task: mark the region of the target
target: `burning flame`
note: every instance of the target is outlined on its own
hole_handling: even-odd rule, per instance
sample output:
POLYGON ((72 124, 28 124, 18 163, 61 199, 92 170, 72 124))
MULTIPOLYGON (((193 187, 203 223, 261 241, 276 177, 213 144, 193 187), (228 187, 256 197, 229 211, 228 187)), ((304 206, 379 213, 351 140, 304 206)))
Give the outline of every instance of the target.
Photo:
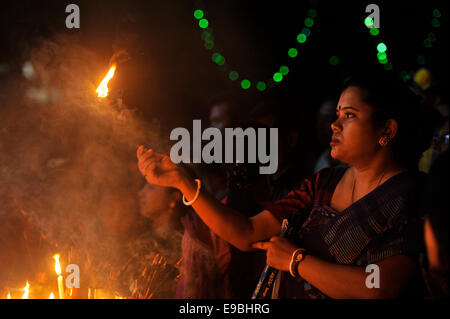
POLYGON ((11 299, 11 295, 10 292, 8 292, 7 297, 7 299, 11 299))
POLYGON ((56 254, 52 257, 55 259, 55 271, 58 276, 61 275, 62 272, 59 260, 60 256, 60 254, 56 254))
POLYGON ((26 286, 23 288, 25 292, 24 293, 22 297, 22 299, 28 299, 29 295, 29 289, 30 285, 28 281, 26 282, 26 286))
POLYGON ((113 65, 110 69, 105 77, 100 84, 96 91, 98 93, 98 97, 100 97, 104 98, 108 96, 109 89, 108 88, 108 83, 113 77, 116 69, 116 65, 113 65))
POLYGON ((51 292, 48 299, 55 299, 53 292, 51 292))

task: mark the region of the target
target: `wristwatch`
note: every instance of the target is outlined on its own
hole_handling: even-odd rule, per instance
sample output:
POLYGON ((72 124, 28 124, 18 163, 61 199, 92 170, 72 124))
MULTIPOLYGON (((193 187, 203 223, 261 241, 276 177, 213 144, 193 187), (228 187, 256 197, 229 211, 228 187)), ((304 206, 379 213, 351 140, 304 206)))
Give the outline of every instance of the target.
POLYGON ((290 274, 295 278, 299 278, 300 276, 298 272, 298 267, 301 261, 305 258, 306 254, 307 254, 305 249, 301 248, 300 248, 296 250, 295 250, 293 254, 292 254, 290 266, 290 274))

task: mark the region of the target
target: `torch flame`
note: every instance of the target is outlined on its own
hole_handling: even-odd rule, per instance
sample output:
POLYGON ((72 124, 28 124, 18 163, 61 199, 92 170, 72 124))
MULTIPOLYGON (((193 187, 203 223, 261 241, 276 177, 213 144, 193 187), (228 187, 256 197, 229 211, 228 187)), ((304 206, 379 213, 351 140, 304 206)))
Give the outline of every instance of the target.
POLYGON ((48 299, 55 299, 53 292, 51 292, 48 299))
POLYGON ((22 299, 28 299, 29 293, 29 289, 30 285, 28 281, 26 282, 26 286, 23 288, 25 292, 24 293, 22 297, 22 299))
POLYGON ((116 69, 116 65, 113 65, 110 69, 105 77, 100 84, 96 91, 98 93, 98 97, 100 97, 104 98, 108 96, 109 89, 108 88, 108 83, 114 75, 116 69))
POLYGON ((52 257, 55 259, 55 271, 58 276, 61 275, 62 272, 59 260, 60 256, 60 254, 56 254, 52 257))

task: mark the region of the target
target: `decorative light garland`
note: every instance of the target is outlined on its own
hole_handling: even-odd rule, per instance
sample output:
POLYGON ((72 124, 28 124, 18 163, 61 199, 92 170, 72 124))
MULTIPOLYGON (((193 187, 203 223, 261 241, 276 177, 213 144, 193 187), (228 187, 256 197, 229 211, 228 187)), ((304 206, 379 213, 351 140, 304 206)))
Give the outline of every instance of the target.
MULTIPOLYGON (((204 42, 204 46, 207 50, 216 51, 211 55, 212 61, 228 73, 228 78, 232 81, 237 82, 240 78, 240 87, 244 90, 249 90, 252 86, 252 82, 249 78, 244 77, 235 70, 229 70, 227 61, 223 54, 219 53, 222 50, 215 50, 215 45, 213 31, 210 26, 210 22, 207 18, 206 12, 202 4, 198 3, 193 14, 195 19, 198 24, 199 28, 203 30, 201 37, 204 42)), ((285 65, 281 65, 277 71, 273 73, 272 77, 266 80, 254 81, 257 91, 262 92, 268 88, 272 88, 281 83, 285 77, 287 77, 290 71, 288 66, 290 61, 285 65)), ((305 26, 297 36, 297 45, 295 46, 303 45, 311 34, 311 28, 315 23, 314 18, 318 17, 316 9, 309 9, 307 12, 307 17, 304 21, 305 26)), ((288 48, 287 54, 290 59, 296 58, 300 51, 295 47, 288 48)))
MULTIPOLYGON (((202 38, 204 45, 207 50, 214 50, 215 47, 214 38, 210 24, 206 17, 206 13, 202 5, 198 0, 197 8, 194 12, 194 17, 198 23, 198 26, 203 29, 202 38)), ((274 87, 281 82, 288 74, 290 70, 288 66, 282 65, 277 72, 274 72, 272 78, 266 81, 257 81, 255 86, 257 90, 261 92, 274 87)), ((317 11, 314 9, 309 9, 307 13, 307 17, 304 21, 305 26, 297 36, 297 45, 304 44, 311 34, 311 28, 315 22, 314 20, 317 16, 317 11)), ((238 81, 241 76, 236 70, 227 71, 227 62, 224 56, 218 52, 212 53, 212 61, 224 70, 228 72, 228 78, 232 81, 238 81)), ((377 43, 377 58, 379 63, 383 66, 385 70, 389 71, 393 69, 393 64, 389 61, 387 53, 387 47, 385 43, 381 41, 377 43)), ((380 33, 380 29, 373 26, 374 22, 372 18, 368 17, 364 20, 364 24, 369 28, 370 35, 377 37, 380 33)), ((438 9, 433 9, 431 24, 433 28, 439 28, 442 15, 438 9)), ((433 42, 438 39, 433 32, 429 32, 424 42, 424 48, 432 48, 433 42)), ((405 82, 413 79, 414 71, 401 71, 400 75, 405 82)), ((243 78, 240 82, 241 89, 248 90, 252 86, 252 82, 248 78, 243 78)), ((295 46, 288 49, 287 55, 292 59, 298 57, 299 51, 295 46)), ((329 63, 333 66, 339 65, 340 60, 338 56, 330 56, 329 63)), ((416 62, 420 65, 426 64, 426 60, 424 55, 419 55, 416 62)))

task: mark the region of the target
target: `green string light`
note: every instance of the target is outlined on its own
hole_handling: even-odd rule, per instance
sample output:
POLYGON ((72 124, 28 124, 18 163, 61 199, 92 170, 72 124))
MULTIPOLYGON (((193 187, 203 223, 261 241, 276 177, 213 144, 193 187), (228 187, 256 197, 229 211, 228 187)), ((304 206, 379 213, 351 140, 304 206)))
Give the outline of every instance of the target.
POLYGON ((434 9, 433 12, 433 17, 438 18, 442 17, 441 16, 441 12, 437 9, 434 9))
POLYGON ((317 15, 317 11, 314 9, 309 9, 307 13, 308 16, 312 18, 315 18, 317 15))
POLYGON ((265 82, 263 81, 259 81, 256 86, 258 91, 262 91, 266 90, 267 86, 265 82))
POLYGON ((438 19, 434 18, 436 19, 432 19, 432 26, 436 28, 440 27, 440 23, 438 19))
POLYGON ((297 36, 297 40, 299 43, 303 43, 305 42, 307 38, 305 34, 301 33, 297 36))
POLYGON ((329 59, 329 63, 334 66, 337 66, 335 65, 339 64, 340 60, 339 57, 335 56, 331 56, 329 59))
POLYGON ((306 27, 312 27, 314 24, 314 20, 310 17, 309 17, 305 19, 304 23, 306 27))
POLYGON ((283 65, 283 66, 280 67, 279 72, 284 76, 285 76, 289 73, 289 69, 288 67, 283 65))
POLYGON ((372 36, 377 36, 379 33, 379 29, 374 27, 369 30, 371 31, 369 31, 372 36))
POLYGON ((379 52, 385 52, 387 49, 386 45, 384 43, 380 42, 377 46, 378 53, 379 52))
POLYGON ((276 82, 281 82, 283 78, 283 76, 280 72, 276 72, 273 76, 273 80, 276 82))
POLYGON ((247 79, 245 79, 241 81, 241 87, 246 90, 250 88, 251 86, 251 82, 247 79))
POLYGON ((199 22, 199 26, 204 29, 208 28, 209 24, 208 20, 203 18, 203 20, 202 18, 199 22))
POLYGON ((374 23, 373 19, 370 17, 366 17, 366 20, 365 18, 364 23, 367 27, 371 27, 374 23))
POLYGON ((307 36, 305 37, 309 37, 311 34, 311 30, 308 28, 306 27, 302 29, 301 32, 303 34, 307 36))
MULTIPOLYGON (((203 29, 201 37, 204 42, 204 47, 209 50, 214 50, 215 46, 215 42, 209 21, 205 18, 207 15, 205 11, 201 9, 194 10, 194 17, 198 22, 199 27, 203 29)), ((279 71, 274 73, 271 78, 270 78, 265 81, 257 81, 255 87, 258 91, 263 91, 269 88, 275 87, 290 71, 288 65, 281 65, 279 71)), ((301 44, 306 42, 311 33, 310 27, 314 25, 314 19, 317 15, 317 11, 311 8, 307 13, 307 17, 304 21, 305 26, 302 30, 300 34, 297 35, 297 42, 301 44)), ((212 61, 219 66, 221 71, 225 71, 229 70, 225 57, 220 52, 214 52, 211 56, 212 61)), ((239 73, 235 70, 228 72, 228 78, 232 81, 237 81, 240 77, 239 73)), ((253 86, 249 79, 243 79, 240 83, 241 88, 246 90, 253 86)), ((293 47, 288 50, 288 56, 294 58, 298 56, 299 52, 297 48, 293 47)), ((200 2, 196 5, 203 7, 203 6, 200 2)))
POLYGON ((199 20, 203 18, 204 17, 204 13, 203 10, 198 9, 194 11, 194 17, 199 20))
POLYGON ((293 58, 297 57, 298 53, 298 50, 294 48, 290 48, 288 51, 288 53, 289 57, 293 58))
POLYGON ((239 75, 237 71, 231 71, 229 74, 229 79, 233 81, 236 81, 239 77, 239 75))

